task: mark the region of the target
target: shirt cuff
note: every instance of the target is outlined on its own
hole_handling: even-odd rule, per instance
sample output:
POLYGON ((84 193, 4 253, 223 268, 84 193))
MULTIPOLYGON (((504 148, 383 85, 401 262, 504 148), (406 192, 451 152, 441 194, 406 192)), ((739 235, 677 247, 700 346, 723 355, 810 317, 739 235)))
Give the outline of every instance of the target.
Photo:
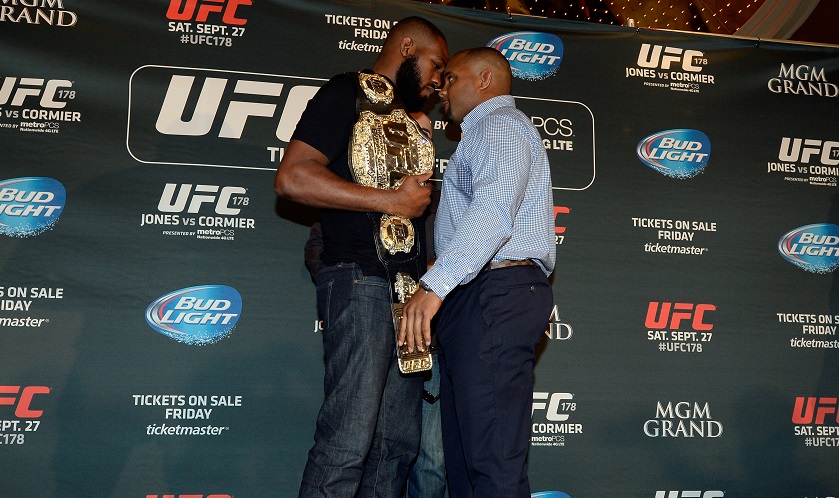
POLYGON ((446 296, 459 284, 459 281, 455 281, 451 276, 445 274, 437 265, 433 265, 422 277, 420 280, 426 284, 441 300, 445 300, 446 296))

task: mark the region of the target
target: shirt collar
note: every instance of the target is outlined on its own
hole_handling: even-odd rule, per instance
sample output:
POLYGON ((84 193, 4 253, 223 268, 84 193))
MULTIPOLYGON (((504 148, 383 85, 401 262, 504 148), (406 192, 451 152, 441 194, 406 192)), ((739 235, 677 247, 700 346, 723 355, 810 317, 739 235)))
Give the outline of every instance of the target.
POLYGON ((465 116, 461 125, 461 130, 465 133, 476 125, 485 116, 502 107, 515 107, 514 98, 510 95, 500 95, 487 100, 480 104, 472 110, 465 116))

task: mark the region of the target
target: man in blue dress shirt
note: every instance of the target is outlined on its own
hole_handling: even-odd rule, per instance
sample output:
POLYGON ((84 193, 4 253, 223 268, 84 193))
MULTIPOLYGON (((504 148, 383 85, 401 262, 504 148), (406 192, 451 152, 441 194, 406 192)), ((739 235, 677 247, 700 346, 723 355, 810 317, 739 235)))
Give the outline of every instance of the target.
POLYGON ((420 281, 420 288, 405 306, 398 340, 412 348, 425 348, 430 342, 431 318, 440 311, 436 332, 440 349, 442 430, 449 487, 452 498, 530 498, 526 461, 529 444, 535 350, 547 326, 554 299, 548 278, 555 265, 555 241, 553 235, 553 198, 548 160, 539 134, 527 116, 516 109, 511 92, 512 75, 508 61, 495 49, 483 47, 454 54, 445 69, 441 99, 447 119, 461 124, 463 136, 444 173, 441 199, 435 223, 436 262, 420 281))

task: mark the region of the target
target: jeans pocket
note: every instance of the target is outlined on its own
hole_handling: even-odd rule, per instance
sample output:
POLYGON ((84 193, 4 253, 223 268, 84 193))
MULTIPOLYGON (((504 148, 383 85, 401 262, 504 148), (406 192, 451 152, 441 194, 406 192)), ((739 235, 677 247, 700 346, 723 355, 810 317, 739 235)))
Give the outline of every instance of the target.
POLYGON ((320 283, 316 288, 316 297, 318 316, 323 322, 324 329, 325 328, 329 327, 330 319, 330 313, 329 313, 332 294, 332 290, 334 285, 334 279, 328 279, 320 283))

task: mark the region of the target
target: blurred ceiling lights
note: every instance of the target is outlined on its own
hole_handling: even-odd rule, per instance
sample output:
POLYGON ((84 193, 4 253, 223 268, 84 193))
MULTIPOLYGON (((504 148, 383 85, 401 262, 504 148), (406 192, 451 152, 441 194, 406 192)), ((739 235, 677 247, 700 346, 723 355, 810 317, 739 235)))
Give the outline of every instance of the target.
POLYGON ((541 17, 639 27, 780 39, 788 39, 809 16, 820 0, 415 0, 427 3, 541 17))

